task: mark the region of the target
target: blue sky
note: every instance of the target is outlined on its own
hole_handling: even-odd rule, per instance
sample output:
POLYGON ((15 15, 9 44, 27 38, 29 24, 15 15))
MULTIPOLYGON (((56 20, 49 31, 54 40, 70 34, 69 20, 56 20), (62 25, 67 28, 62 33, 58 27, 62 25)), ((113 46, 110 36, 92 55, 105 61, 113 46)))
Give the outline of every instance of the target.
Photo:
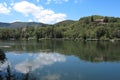
POLYGON ((72 20, 76 20, 80 19, 80 18, 85 16, 96 15, 111 16, 120 17, 119 4, 120 6, 120 0, 87 0, 0 0, 0 22, 13 22, 17 21, 28 22, 39 22, 51 24, 65 20, 71 19, 72 20))

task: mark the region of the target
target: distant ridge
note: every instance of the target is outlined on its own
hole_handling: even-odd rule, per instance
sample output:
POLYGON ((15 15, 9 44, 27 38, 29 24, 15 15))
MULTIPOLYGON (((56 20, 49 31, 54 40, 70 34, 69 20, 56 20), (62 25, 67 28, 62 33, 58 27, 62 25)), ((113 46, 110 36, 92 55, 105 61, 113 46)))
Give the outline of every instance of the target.
POLYGON ((9 28, 13 28, 28 27, 41 27, 52 26, 50 25, 58 27, 62 26, 60 27, 74 26, 79 26, 85 24, 85 26, 86 26, 90 24, 94 26, 97 24, 97 25, 104 24, 106 23, 103 23, 107 21, 103 21, 106 20, 108 20, 107 23, 111 24, 112 23, 120 23, 120 18, 118 17, 113 17, 105 16, 95 15, 91 15, 93 16, 88 16, 80 18, 80 19, 75 21, 73 20, 66 20, 53 24, 48 24, 36 22, 14 22, 12 23, 0 22, 0 29, 2 27, 9 28), (93 22, 92 20, 93 18, 93 22))
MULTIPOLYGON (((0 27, 9 28, 14 28, 27 27, 32 27, 30 26, 39 27, 45 27, 50 25, 51 24, 47 24, 36 22, 16 22, 10 23, 0 22, 0 27)), ((76 21, 70 20, 64 20, 66 21, 62 21, 54 24, 56 26, 66 26, 74 23, 76 21)))
POLYGON ((40 27, 44 27, 48 25, 48 24, 41 23, 33 22, 18 22, 8 23, 0 22, 0 27, 10 28, 14 28, 27 27, 33 26, 40 27))

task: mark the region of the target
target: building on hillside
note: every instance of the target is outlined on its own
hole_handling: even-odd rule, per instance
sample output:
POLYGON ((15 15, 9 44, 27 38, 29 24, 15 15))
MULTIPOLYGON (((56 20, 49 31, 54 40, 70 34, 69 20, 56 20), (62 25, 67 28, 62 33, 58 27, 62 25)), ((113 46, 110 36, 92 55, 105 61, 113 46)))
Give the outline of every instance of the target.
POLYGON ((106 22, 105 17, 101 19, 95 19, 94 22, 95 22, 99 25, 103 25, 107 23, 107 20, 106 22))
POLYGON ((95 19, 94 22, 104 22, 104 19, 95 19))

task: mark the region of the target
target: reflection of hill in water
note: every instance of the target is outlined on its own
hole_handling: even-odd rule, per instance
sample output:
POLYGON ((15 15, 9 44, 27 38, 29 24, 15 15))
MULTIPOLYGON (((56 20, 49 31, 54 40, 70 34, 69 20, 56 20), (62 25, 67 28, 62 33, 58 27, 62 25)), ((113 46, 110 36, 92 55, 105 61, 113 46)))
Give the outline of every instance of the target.
POLYGON ((56 50, 57 51, 61 53, 63 53, 67 55, 70 54, 68 55, 73 55, 79 57, 80 59, 92 62, 96 62, 107 61, 119 61, 120 59, 120 49, 119 51, 120 46, 119 43, 115 43, 103 42, 99 43, 95 42, 88 42, 84 43, 80 42, 67 42, 65 46, 63 43, 64 46, 59 49, 58 47, 56 50))
POLYGON ((83 60, 88 61, 94 62, 109 61, 119 61, 120 59, 120 42, 110 43, 112 42, 86 42, 86 43, 75 41, 68 41, 52 40, 46 40, 42 41, 38 42, 38 43, 34 41, 22 42, 15 42, 15 43, 13 42, 14 45, 11 45, 11 47, 4 50, 9 51, 13 51, 17 53, 21 53, 21 51, 25 51, 33 53, 36 52, 55 52, 60 53, 66 55, 73 55, 78 57, 83 60))

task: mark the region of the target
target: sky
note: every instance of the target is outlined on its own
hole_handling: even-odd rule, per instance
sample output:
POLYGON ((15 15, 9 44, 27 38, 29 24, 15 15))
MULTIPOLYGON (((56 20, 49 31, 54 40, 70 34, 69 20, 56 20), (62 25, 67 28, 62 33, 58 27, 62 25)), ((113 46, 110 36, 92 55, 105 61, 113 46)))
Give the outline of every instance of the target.
POLYGON ((65 20, 78 20, 82 17, 94 15, 111 16, 116 17, 120 17, 120 9, 119 11, 120 0, 0 0, 0 22, 7 22, 9 23, 18 21, 25 22, 39 22, 43 23, 52 24, 65 20))

